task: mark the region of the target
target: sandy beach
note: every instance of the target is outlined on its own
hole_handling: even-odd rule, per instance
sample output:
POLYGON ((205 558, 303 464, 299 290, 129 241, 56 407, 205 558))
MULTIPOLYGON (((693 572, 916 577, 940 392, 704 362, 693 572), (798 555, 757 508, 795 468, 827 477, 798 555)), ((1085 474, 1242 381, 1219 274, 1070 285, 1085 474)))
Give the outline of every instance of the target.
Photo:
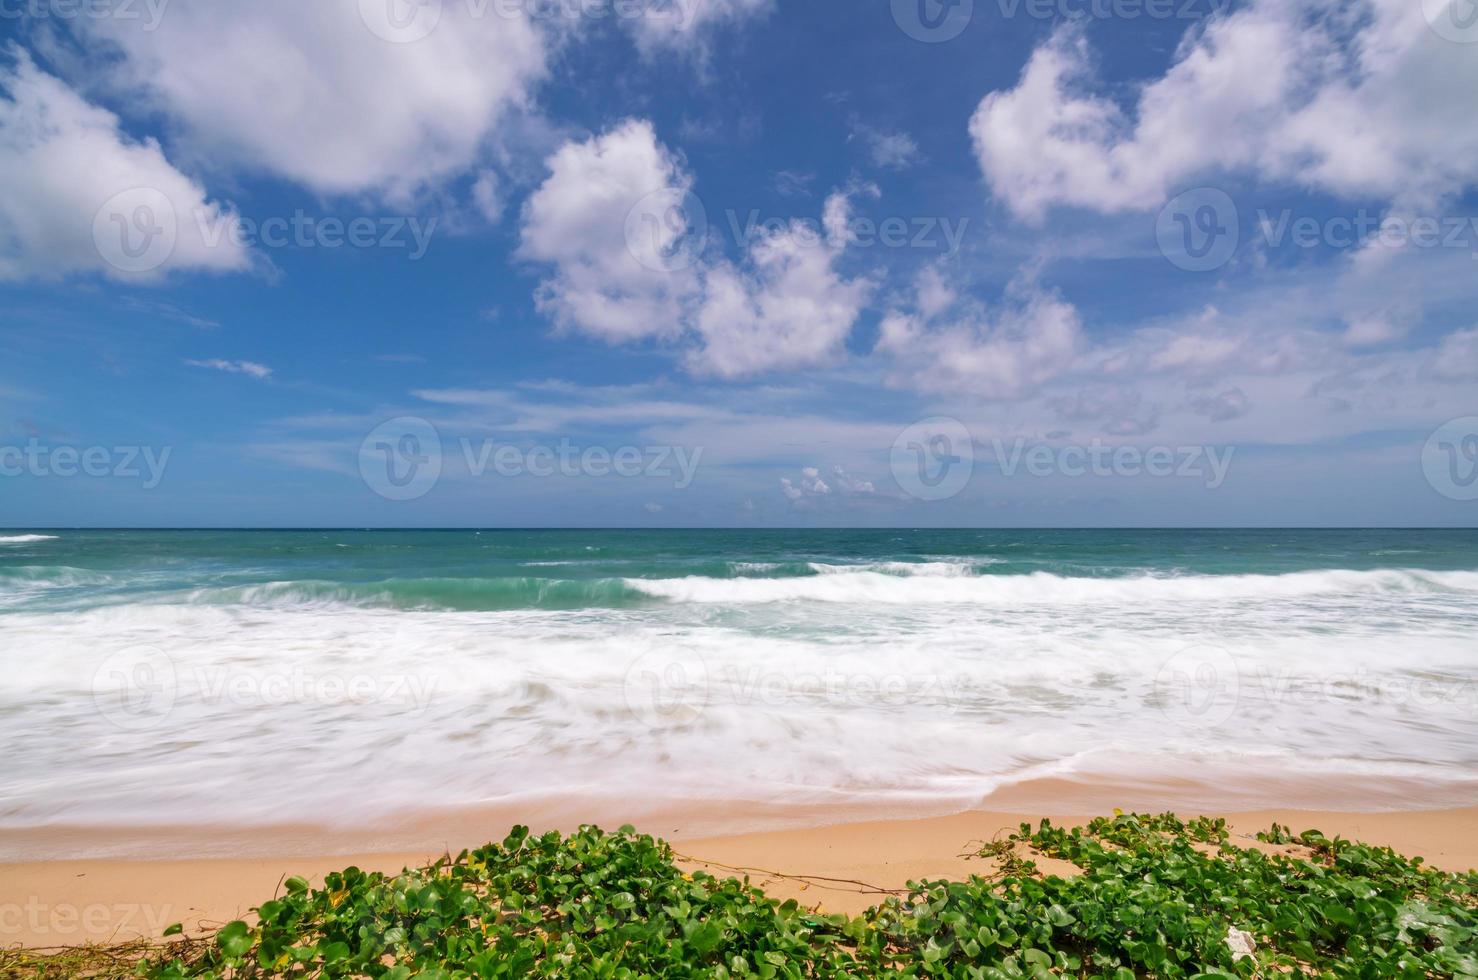
MULTIPOLYGON (((6 946, 51 947, 158 937, 169 924, 181 921, 192 935, 249 914, 250 908, 274 896, 287 876, 297 874, 319 883, 325 873, 349 866, 391 872, 435 858, 442 847, 327 855, 306 853, 307 836, 283 842, 284 853, 245 857, 52 860, 0 864, 0 941, 6 946)), ((769 894, 833 912, 857 913, 919 878, 960 878, 990 870, 983 860, 972 856, 971 842, 988 840, 1045 816, 1065 826, 1085 822, 1080 801, 1067 800, 1061 810, 1024 812, 974 811, 930 818, 876 820, 712 836, 654 822, 637 828, 669 839, 684 866, 722 876, 747 876, 769 894)), ((1275 822, 1390 847, 1446 870, 1463 871, 1478 867, 1478 808, 1400 812, 1358 813, 1305 810, 1267 810, 1224 813, 1236 843, 1254 847, 1253 834, 1275 822)), ((503 835, 502 825, 476 837, 467 826, 450 824, 446 832, 470 844, 503 835)), ((1071 865, 1046 861, 1044 870, 1070 875, 1071 865)), ((1182 808, 1182 817, 1201 812, 1182 808)))

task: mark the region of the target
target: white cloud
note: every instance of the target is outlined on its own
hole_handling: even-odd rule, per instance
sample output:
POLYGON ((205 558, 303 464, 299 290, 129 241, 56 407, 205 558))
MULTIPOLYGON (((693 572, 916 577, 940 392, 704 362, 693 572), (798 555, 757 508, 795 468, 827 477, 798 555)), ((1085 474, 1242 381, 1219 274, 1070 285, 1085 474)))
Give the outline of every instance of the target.
POLYGON ((174 124, 180 148, 216 166, 261 171, 290 179, 321 193, 377 192, 403 202, 430 184, 472 168, 501 119, 527 102, 532 85, 545 73, 547 40, 517 7, 439 3, 440 17, 428 35, 402 44, 376 35, 366 21, 383 5, 345 0, 255 0, 249 3, 176 3, 150 32, 123 18, 80 18, 79 22, 123 55, 108 78, 117 91, 166 113, 174 124))
POLYGON ((501 189, 501 183, 497 173, 492 170, 484 170, 479 175, 472 188, 473 203, 487 221, 495 224, 501 219, 504 207, 504 202, 501 189))
POLYGON ((950 390, 965 391, 987 398, 1015 398, 1072 368, 1086 343, 1076 307, 1041 287, 1028 275, 1017 278, 1008 289, 1003 306, 992 314, 973 306, 952 317, 946 315, 954 295, 935 271, 926 270, 919 278, 913 312, 894 309, 884 316, 875 351, 891 358, 893 381, 924 391, 950 390))
POLYGON ((986 308, 946 278, 939 263, 921 270, 911 294, 895 302, 883 319, 873 361, 891 384, 941 399, 936 408, 947 415, 962 410, 960 395, 972 395, 1009 413, 1035 405, 1045 418, 1037 435, 1079 421, 1111 435, 1172 428, 1186 437, 1224 437, 1281 442, 1304 435, 1360 432, 1358 417, 1386 431, 1424 424, 1438 412, 1459 412, 1470 399, 1463 382, 1478 376, 1478 329, 1457 330, 1414 349, 1393 341, 1410 334, 1423 315, 1404 287, 1422 282, 1421 298, 1439 316, 1463 315, 1471 256, 1463 249, 1442 252, 1414 250, 1373 266, 1361 255, 1315 268, 1270 268, 1244 289, 1220 297, 1220 305, 1090 332, 1079 325, 1071 300, 1038 287, 1030 266, 1008 285, 1001 300, 986 308), (1336 424, 1326 413, 1351 413, 1336 424))
POLYGON ((53 278, 95 270, 118 280, 154 280, 170 270, 190 269, 237 271, 251 266, 251 255, 226 235, 219 242, 207 242, 200 225, 225 228, 236 218, 216 203, 208 202, 203 188, 171 165, 156 142, 132 140, 120 129, 118 117, 89 103, 60 80, 39 69, 25 51, 13 45, 0 52, 0 170, 7 185, 0 196, 0 279, 53 278), (123 251, 124 236, 136 255, 123 251))
POLYGON ((1420 318, 1420 311, 1410 304, 1397 304, 1379 309, 1365 311, 1347 318, 1347 326, 1342 336, 1343 342, 1352 347, 1373 346, 1387 343, 1404 338, 1420 318))
POLYGON ((1429 205, 1478 179, 1478 128, 1471 125, 1472 100, 1459 94, 1478 90, 1478 62, 1469 46, 1445 42, 1430 29, 1418 4, 1400 0, 1366 0, 1353 6, 1330 0, 1256 1, 1188 36, 1169 71, 1139 89, 1130 111, 1090 90, 1095 81, 1088 44, 1078 27, 1064 27, 1032 55, 1015 88, 986 95, 969 124, 979 163, 996 197, 1019 216, 1038 221, 1055 204, 1110 211, 1153 208, 1193 179, 1212 180, 1218 173, 1249 171, 1264 179, 1294 181, 1324 192, 1429 205))
POLYGON ((916 303, 919 314, 927 319, 934 317, 950 308, 958 299, 958 294, 944 278, 937 266, 928 265, 921 270, 915 281, 916 303))
POLYGON ((259 363, 245 360, 234 361, 222 359, 208 359, 206 360, 187 360, 183 362, 188 366, 246 375, 261 380, 265 380, 273 374, 273 369, 259 363))
POLYGON ((148 316, 162 318, 184 323, 203 330, 218 330, 222 325, 219 321, 198 315, 176 304, 160 300, 146 299, 135 295, 121 298, 119 304, 123 309, 148 316))
POLYGON ((796 482, 786 477, 779 478, 782 492, 789 500, 798 501, 808 496, 826 496, 832 493, 831 488, 821 476, 818 467, 804 467, 801 472, 801 477, 796 482))
POLYGON ((819 365, 837 357, 873 286, 867 279, 843 279, 834 266, 847 245, 848 195, 839 191, 826 200, 823 237, 801 222, 761 232, 748 244, 741 263, 707 256, 695 235, 697 215, 679 207, 695 183, 678 158, 659 142, 649 121, 631 119, 607 133, 564 145, 549 160, 550 176, 532 196, 524 210, 520 256, 554 265, 554 275, 539 286, 537 305, 559 325, 615 344, 657 338, 686 343, 685 362, 693 372, 732 378, 771 370, 819 365), (683 243, 692 251, 673 253, 683 243))
POLYGON ((900 131, 888 131, 860 123, 853 127, 854 136, 861 141, 874 165, 887 169, 903 170, 918 162, 919 150, 915 141, 908 133, 900 131))
POLYGON ((808 237, 802 224, 766 233, 749 245, 747 271, 726 262, 715 265, 706 273, 704 297, 694 324, 702 346, 688 355, 688 365, 696 371, 732 378, 773 369, 818 366, 837 358, 874 286, 867 278, 843 279, 834 266, 846 243, 842 235, 848 222, 848 198, 840 191, 827 199, 824 221, 829 233, 824 243, 808 237))
POLYGON ((539 308, 559 325, 617 344, 652 337, 674 338, 681 332, 685 305, 699 290, 695 270, 683 266, 668 271, 664 252, 687 234, 687 225, 661 220, 671 215, 676 222, 686 221, 685 213, 665 206, 679 201, 693 183, 677 158, 658 143, 650 121, 628 120, 603 135, 566 143, 548 159, 550 175, 524 205, 520 256, 555 265, 555 275, 541 284, 537 297, 539 308), (628 235, 628 218, 643 199, 658 201, 651 211, 651 226, 634 221, 628 235))
POLYGON ((854 494, 871 494, 876 493, 876 488, 872 481, 855 477, 838 464, 832 469, 834 481, 845 493, 854 494))
POLYGON ((1432 373, 1443 379, 1478 379, 1478 327, 1454 332, 1445 336, 1432 357, 1432 373))

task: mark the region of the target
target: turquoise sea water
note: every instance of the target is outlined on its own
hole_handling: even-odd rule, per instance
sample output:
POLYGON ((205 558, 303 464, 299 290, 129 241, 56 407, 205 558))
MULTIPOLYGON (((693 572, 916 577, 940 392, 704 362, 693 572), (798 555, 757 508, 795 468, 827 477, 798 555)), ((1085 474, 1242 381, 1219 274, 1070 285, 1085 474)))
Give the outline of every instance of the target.
POLYGON ((1402 793, 1425 805, 1478 801, 1478 530, 1068 531, 0 531, 0 735, 9 749, 0 777, 0 827, 103 821, 367 819, 409 807, 642 791, 653 798, 974 806, 1001 787, 1043 775, 1101 782, 1191 779, 1246 803, 1284 804, 1292 786, 1342 806, 1391 805, 1402 793))

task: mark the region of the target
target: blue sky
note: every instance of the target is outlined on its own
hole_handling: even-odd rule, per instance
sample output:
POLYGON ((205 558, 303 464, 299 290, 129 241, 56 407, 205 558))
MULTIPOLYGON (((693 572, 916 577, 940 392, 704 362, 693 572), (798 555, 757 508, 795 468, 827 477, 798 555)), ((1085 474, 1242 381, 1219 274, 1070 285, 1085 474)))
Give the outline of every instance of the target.
POLYGON ((815 0, 336 0, 219 5, 198 0, 28 0, 0 6, 0 526, 1119 525, 1473 525, 1478 506, 1478 35, 1469 1, 972 0, 815 0))

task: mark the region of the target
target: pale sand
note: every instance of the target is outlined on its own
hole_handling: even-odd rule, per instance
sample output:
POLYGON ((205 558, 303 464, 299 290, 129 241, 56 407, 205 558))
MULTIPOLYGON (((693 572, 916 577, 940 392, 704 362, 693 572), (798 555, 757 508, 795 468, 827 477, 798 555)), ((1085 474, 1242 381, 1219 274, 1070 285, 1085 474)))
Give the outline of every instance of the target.
MULTIPOLYGON (((251 907, 274 896, 286 875, 301 874, 318 883, 326 872, 352 865, 389 872, 420 864, 440 852, 430 843, 425 849, 317 857, 292 856, 177 860, 98 859, 0 864, 0 944, 44 947, 158 936, 171 922, 182 921, 192 933, 247 915, 251 907)), ((966 857, 971 841, 987 840, 1046 815, 1065 826, 1084 822, 1077 805, 1061 808, 1079 813, 973 811, 942 817, 872 821, 719 836, 693 836, 669 820, 643 824, 639 829, 670 839, 689 867, 703 867, 720 876, 747 874, 774 897, 792 898, 827 911, 854 913, 878 902, 888 892, 920 878, 957 878, 990 870, 983 861, 966 857)), ((1274 822, 1389 846, 1448 870, 1463 871, 1478 867, 1478 808, 1368 814, 1295 810, 1227 813, 1235 842, 1247 846, 1252 834, 1274 822)), ((501 837, 507 828, 486 824, 482 838, 501 837)), ((464 837, 468 828, 460 827, 426 841, 464 837)), ((1043 862, 1047 870, 1066 873, 1070 867, 1043 862)), ((282 854, 302 853, 300 846, 288 845, 282 854)))

